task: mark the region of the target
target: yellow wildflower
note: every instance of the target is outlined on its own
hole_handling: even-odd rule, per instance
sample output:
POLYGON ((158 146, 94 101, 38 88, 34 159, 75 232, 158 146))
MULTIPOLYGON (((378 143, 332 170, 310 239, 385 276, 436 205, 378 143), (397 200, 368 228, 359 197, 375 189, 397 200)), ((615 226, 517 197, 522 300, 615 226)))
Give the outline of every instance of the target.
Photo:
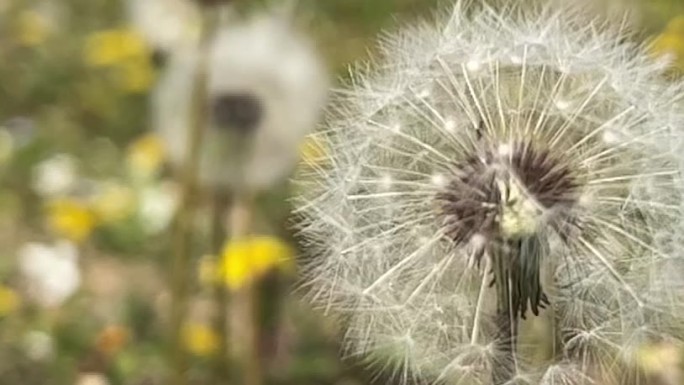
POLYGON ((651 44, 651 50, 657 55, 667 55, 671 57, 673 61, 673 67, 684 71, 684 16, 680 16, 673 19, 662 33, 655 38, 651 44))
POLYGON ((0 316, 5 316, 11 313, 17 309, 20 303, 20 298, 16 292, 12 289, 8 287, 4 286, 0 286, 0 316))
POLYGON ((225 246, 222 253, 219 266, 220 276, 226 285, 231 289, 235 290, 253 281, 274 267, 285 266, 290 262, 292 255, 292 251, 288 245, 277 238, 269 236, 253 236, 242 239, 229 241, 225 246))
POLYGON ((301 161, 306 165, 311 166, 315 166, 320 164, 325 159, 326 153, 323 143, 313 135, 308 135, 301 144, 299 150, 301 161))
POLYGON ((151 59, 151 54, 142 37, 132 30, 127 28, 118 28, 93 33, 86 41, 84 52, 84 59, 87 64, 93 67, 105 67, 112 70, 116 77, 117 85, 122 91, 135 93, 145 91, 151 86, 154 76, 154 71, 151 59))
POLYGON ((132 213, 135 207, 135 195, 131 188, 114 182, 109 182, 104 184, 98 193, 94 198, 92 204, 93 211, 99 221, 106 222, 113 222, 121 220, 125 218, 132 213))
POLYGON ((68 198, 60 198, 48 202, 47 207, 47 218, 48 226, 57 234, 70 240, 78 242, 82 241, 88 237, 95 225, 95 217, 91 210, 83 203, 77 200, 68 198))
POLYGON ((123 28, 112 29, 96 32, 89 36, 86 42, 84 56, 85 61, 88 65, 96 67, 115 66, 129 59, 148 55, 148 50, 142 38, 131 29, 123 28))
POLYGON ((678 367, 681 361, 681 350, 675 344, 661 343, 651 343, 641 346, 637 352, 637 361, 642 370, 647 373, 662 373, 678 367))
POLYGON ((218 349, 219 343, 219 338, 216 332, 206 325, 199 323, 187 323, 183 329, 183 339, 186 349, 191 353, 198 356, 208 356, 214 353, 218 349))
POLYGON ((684 36, 684 15, 679 15, 671 20, 668 24, 667 27, 667 31, 675 33, 683 34, 684 36))
POLYGON ((161 140, 155 134, 146 134, 136 140, 129 146, 127 156, 127 161, 129 169, 134 176, 148 178, 154 175, 160 168, 164 160, 165 154, 165 150, 161 140))
POLYGON ((150 58, 147 56, 143 56, 139 57, 134 57, 120 63, 117 68, 119 78, 118 85, 122 91, 134 93, 143 92, 149 89, 154 79, 154 70, 150 58))
POLYGON ((26 46, 35 46, 39 45, 45 41, 49 35, 50 31, 50 24, 48 19, 40 13, 32 10, 27 10, 22 12, 18 15, 16 27, 17 29, 17 41, 26 46))

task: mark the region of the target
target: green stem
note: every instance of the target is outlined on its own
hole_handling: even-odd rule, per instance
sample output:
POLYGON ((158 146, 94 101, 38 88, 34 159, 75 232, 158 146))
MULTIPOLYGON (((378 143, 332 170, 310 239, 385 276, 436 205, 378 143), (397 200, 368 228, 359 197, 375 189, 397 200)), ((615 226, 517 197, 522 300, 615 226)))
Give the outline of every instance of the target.
MULTIPOLYGON (((227 381, 230 375, 230 365, 231 359, 229 345, 229 319, 228 315, 229 301, 229 294, 227 288, 221 283, 214 285, 213 297, 217 312, 214 322, 219 338, 219 347, 214 364, 214 374, 216 383, 227 381)), ((230 200, 230 195, 226 190, 219 188, 214 189, 213 206, 212 233, 212 248, 215 256, 219 259, 226 240, 227 234, 226 223, 228 215, 230 200)))
POLYGON ((213 26, 212 21, 208 15, 203 22, 202 38, 199 47, 199 54, 192 99, 192 120, 188 135, 186 158, 181 170, 181 204, 175 220, 173 234, 173 258, 171 278, 171 362, 173 370, 172 385, 186 385, 188 364, 183 342, 183 327, 188 304, 192 249, 193 243, 193 232, 192 225, 198 196, 197 175, 200 169, 200 147, 207 116, 206 110, 207 102, 207 49, 213 26))
MULTIPOLYGON (((256 286, 252 283, 248 283, 235 294, 236 313, 240 316, 240 325, 243 329, 239 339, 241 348, 240 361, 243 372, 243 384, 248 385, 261 385, 263 381, 262 377, 261 358, 259 352, 260 343, 256 301, 256 286)), ((230 214, 230 239, 241 239, 249 235, 252 218, 252 197, 248 194, 236 193, 230 214)))

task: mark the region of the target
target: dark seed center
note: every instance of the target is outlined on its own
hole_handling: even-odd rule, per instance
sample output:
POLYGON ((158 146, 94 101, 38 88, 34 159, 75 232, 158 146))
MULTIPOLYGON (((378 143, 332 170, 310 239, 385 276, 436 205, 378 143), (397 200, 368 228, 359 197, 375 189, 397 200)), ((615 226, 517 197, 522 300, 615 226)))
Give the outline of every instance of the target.
POLYGON ((518 142, 506 147, 505 151, 493 146, 485 150, 473 151, 472 155, 455 164, 451 180, 437 198, 440 206, 447 237, 457 245, 467 244, 475 236, 486 241, 479 242, 473 256, 478 263, 486 253, 493 262, 493 285, 497 276, 513 282, 512 288, 501 291, 511 298, 512 311, 524 318, 529 304, 534 315, 549 302, 541 287, 540 276, 540 262, 547 251, 546 240, 539 229, 545 226, 559 234, 566 242, 570 235, 570 229, 577 227, 573 209, 578 198, 579 186, 569 164, 547 150, 541 150, 526 142, 518 142), (519 231, 510 231, 516 226, 523 228, 519 231))
POLYGON ((240 134, 247 134, 256 129, 263 117, 263 106, 260 100, 255 96, 248 94, 223 94, 214 99, 212 105, 212 115, 214 124, 218 127, 222 129, 235 131, 240 134))

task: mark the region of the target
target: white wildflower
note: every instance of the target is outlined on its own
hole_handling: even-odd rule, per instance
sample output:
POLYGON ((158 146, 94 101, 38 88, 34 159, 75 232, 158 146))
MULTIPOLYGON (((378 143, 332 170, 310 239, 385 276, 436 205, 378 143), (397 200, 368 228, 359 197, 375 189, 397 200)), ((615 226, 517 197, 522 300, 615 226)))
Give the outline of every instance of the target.
POLYGON ((149 234, 157 234, 166 229, 172 220, 177 208, 179 204, 179 192, 177 186, 169 182, 157 184, 146 187, 140 191, 138 213, 138 217, 145 231, 149 234))
POLYGON ((110 383, 106 376, 104 374, 95 372, 80 373, 76 382, 76 385, 109 385, 110 383))
POLYGON ((134 27, 151 47, 161 52, 168 53, 180 47, 190 45, 198 40, 200 16, 199 10, 193 1, 181 0, 127 0, 129 17, 134 27))
POLYGON ((41 196, 49 196, 63 195, 69 193, 75 186, 77 182, 77 161, 73 156, 66 154, 57 154, 37 164, 33 170, 32 177, 32 187, 41 196))
POLYGON ((33 330, 26 333, 23 338, 23 347, 26 354, 31 360, 42 362, 47 361, 53 358, 55 349, 53 337, 47 332, 37 330, 33 330))
MULTIPOLYGON (((284 178, 297 162, 299 145, 304 136, 313 128, 325 102, 326 78, 323 66, 309 42, 292 28, 288 20, 274 14, 259 14, 245 21, 234 20, 219 30, 210 47, 208 77, 209 122, 201 149, 202 158, 200 178, 205 184, 229 186, 235 188, 262 189, 284 178)), ((185 50, 174 53, 170 60, 169 67, 156 92, 155 126, 166 141, 171 161, 178 163, 182 161, 187 148, 188 132, 191 125, 191 117, 193 79, 198 62, 196 52, 185 50)))
POLYGON ((597 370, 619 377, 617 360, 632 360, 640 344, 653 339, 674 339, 683 313, 684 288, 676 280, 682 276, 684 132, 684 85, 666 83, 660 76, 665 66, 650 59, 645 48, 628 42, 620 28, 589 17, 571 6, 481 8, 466 10, 466 0, 438 25, 423 24, 382 40, 383 63, 356 73, 348 90, 340 92, 321 138, 330 151, 327 168, 301 171, 298 207, 307 220, 301 225, 305 243, 316 256, 306 272, 313 299, 325 309, 343 314, 348 329, 346 334, 350 355, 366 355, 406 381, 453 384, 494 383, 578 384, 597 370), (562 360, 541 368, 531 364, 516 337, 523 318, 544 312, 555 318, 562 360))
POLYGON ((78 263, 78 252, 75 245, 67 241, 60 241, 53 245, 48 245, 36 243, 28 243, 19 250, 18 255, 19 268, 26 282, 28 295, 40 305, 50 308, 57 307, 74 294, 81 284, 81 275, 78 263))

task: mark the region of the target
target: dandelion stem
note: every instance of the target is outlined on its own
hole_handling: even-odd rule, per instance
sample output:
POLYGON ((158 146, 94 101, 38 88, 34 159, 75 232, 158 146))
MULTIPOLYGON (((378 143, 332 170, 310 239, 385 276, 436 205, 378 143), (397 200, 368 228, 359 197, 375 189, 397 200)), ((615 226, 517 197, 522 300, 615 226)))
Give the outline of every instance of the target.
POLYGON ((494 385, 502 385, 507 383, 516 376, 516 357, 518 330, 518 316, 513 304, 517 302, 514 286, 515 285, 512 274, 513 262, 520 258, 520 250, 516 248, 505 248, 493 254, 493 266, 497 295, 497 311, 495 315, 496 335, 496 345, 494 361, 492 365, 492 380, 494 385))
MULTIPOLYGON (((258 385, 262 384, 259 348, 259 331, 256 313, 256 288, 252 282, 248 282, 234 295, 235 313, 239 318, 240 333, 235 336, 236 346, 242 349, 239 353, 243 375, 243 385, 258 385)), ((237 193, 234 199, 229 216, 230 239, 239 239, 249 235, 252 216, 251 206, 252 202, 252 196, 237 193)))
POLYGON ((172 378, 172 385, 184 385, 188 383, 186 376, 188 365, 183 343, 183 329, 189 292, 189 276, 193 241, 192 225, 198 192, 197 183, 197 176, 200 164, 199 157, 199 149, 202 139, 202 134, 206 121, 207 74, 206 69, 206 47, 213 28, 210 17, 206 17, 204 21, 199 61, 193 89, 193 118, 188 133, 187 149, 180 176, 181 180, 181 205, 175 219, 175 224, 173 232, 173 251, 174 255, 171 276, 171 361, 174 374, 172 378))
MULTIPOLYGON (((227 380, 230 374, 229 370, 231 361, 229 347, 229 326, 228 315, 229 297, 227 288, 222 284, 215 284, 213 294, 215 306, 218 310, 214 322, 219 338, 219 345, 217 354, 215 358, 215 365, 214 369, 215 381, 219 382, 227 380)), ((219 259, 227 236, 226 222, 228 217, 230 200, 230 194, 225 189, 219 188, 215 188, 213 193, 212 244, 213 252, 219 259)))

